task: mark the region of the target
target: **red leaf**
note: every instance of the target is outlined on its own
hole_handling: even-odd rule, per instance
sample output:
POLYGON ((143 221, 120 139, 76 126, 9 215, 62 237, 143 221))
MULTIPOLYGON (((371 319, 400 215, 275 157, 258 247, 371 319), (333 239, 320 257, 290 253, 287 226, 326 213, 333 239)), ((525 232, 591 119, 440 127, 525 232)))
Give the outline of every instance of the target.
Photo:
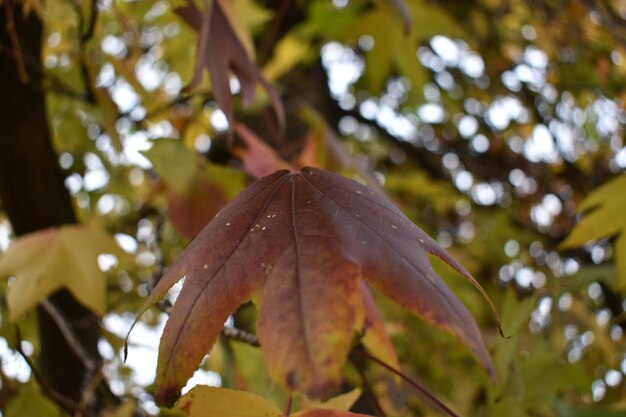
POLYGON ((244 125, 237 122, 234 127, 236 133, 243 141, 247 145, 246 149, 235 150, 237 155, 241 158, 245 172, 256 178, 261 178, 274 172, 281 169, 291 169, 291 166, 280 157, 274 150, 253 132, 244 125))
POLYGON ((354 335, 364 326, 364 309, 360 281, 365 279, 395 301, 426 320, 449 331, 468 346, 490 375, 494 376, 493 368, 476 324, 468 311, 433 270, 428 260, 428 253, 438 256, 480 288, 468 272, 432 239, 410 221, 391 203, 359 183, 329 172, 313 168, 304 168, 297 172, 279 171, 252 184, 223 209, 167 271, 147 301, 144 310, 163 296, 172 285, 185 275, 186 280, 162 335, 156 383, 156 398, 160 403, 169 404, 176 400, 180 391, 217 338, 227 317, 254 294, 259 293, 259 337, 266 362, 274 378, 291 389, 303 391, 312 396, 324 396, 338 385, 341 368, 351 347, 354 335))
POLYGON ((227 202, 228 198, 220 187, 213 183, 204 175, 200 174, 196 174, 189 185, 189 189, 181 193, 171 186, 168 191, 168 210, 170 218, 177 231, 186 239, 191 239, 195 237, 227 202))
POLYGON ((263 76, 258 66, 252 61, 232 27, 220 4, 222 0, 212 0, 203 16, 192 0, 188 0, 188 4, 175 10, 188 24, 198 31, 199 35, 194 75, 186 90, 191 89, 201 83, 204 69, 208 69, 215 100, 227 117, 230 130, 234 124, 233 107, 229 78, 232 73, 239 79, 244 106, 250 105, 254 100, 256 93, 256 85, 260 84, 267 93, 275 112, 279 131, 283 133, 285 125, 285 117, 282 103, 276 91, 263 76))

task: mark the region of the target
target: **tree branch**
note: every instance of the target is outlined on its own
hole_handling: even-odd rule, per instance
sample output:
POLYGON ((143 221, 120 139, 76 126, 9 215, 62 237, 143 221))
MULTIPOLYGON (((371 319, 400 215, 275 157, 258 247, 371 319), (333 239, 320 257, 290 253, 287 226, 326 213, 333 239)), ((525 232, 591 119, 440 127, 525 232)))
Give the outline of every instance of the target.
POLYGON ((81 361, 88 372, 87 378, 91 378, 91 375, 96 367, 95 363, 87 352, 69 324, 59 310, 47 299, 41 302, 41 305, 44 309, 54 321, 57 326, 73 352, 81 361))
POLYGON ((22 342, 21 333, 18 326, 15 326, 16 338, 16 344, 15 349, 29 366, 32 374, 39 385, 42 391, 46 396, 66 410, 75 410, 79 407, 75 402, 59 393, 48 384, 38 371, 31 359, 23 350, 21 344, 22 342))

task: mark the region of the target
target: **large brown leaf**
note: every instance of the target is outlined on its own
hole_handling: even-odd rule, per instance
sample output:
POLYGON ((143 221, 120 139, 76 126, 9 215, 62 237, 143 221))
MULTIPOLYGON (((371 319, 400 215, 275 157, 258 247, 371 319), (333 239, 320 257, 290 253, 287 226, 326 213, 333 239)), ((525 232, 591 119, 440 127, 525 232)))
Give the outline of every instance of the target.
POLYGON ((359 183, 326 171, 308 167, 296 172, 279 171, 252 184, 222 210, 166 272, 147 301, 144 310, 161 298, 174 283, 186 276, 184 286, 172 310, 161 340, 158 364, 156 397, 160 403, 171 404, 217 338, 227 317, 241 304, 257 293, 259 302, 258 332, 264 356, 273 378, 293 390, 300 390, 317 397, 329 394, 338 385, 341 369, 356 335, 364 326, 364 311, 361 280, 364 279, 401 305, 428 321, 447 330, 467 345, 493 378, 494 370, 476 324, 468 311, 433 270, 427 254, 438 256, 480 288, 468 272, 433 240, 404 216, 393 204, 359 183))

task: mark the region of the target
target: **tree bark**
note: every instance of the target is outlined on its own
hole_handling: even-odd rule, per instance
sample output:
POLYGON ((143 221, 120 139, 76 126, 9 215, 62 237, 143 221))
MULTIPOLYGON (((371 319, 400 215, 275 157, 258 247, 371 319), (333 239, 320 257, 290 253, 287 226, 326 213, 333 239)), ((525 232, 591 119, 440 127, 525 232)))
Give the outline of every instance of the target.
MULTIPOLYGON (((41 50, 42 24, 34 12, 25 16, 20 3, 6 0, 0 4, 0 197, 3 209, 7 214, 17 236, 50 227, 76 223, 70 196, 63 183, 63 178, 57 163, 57 156, 52 147, 46 112, 42 83, 41 50), (23 75, 26 71, 27 80, 23 75)), ((58 328, 57 324, 44 309, 37 310, 41 348, 39 362, 41 377, 51 389, 75 403, 79 403, 86 384, 90 383, 88 370, 75 354, 58 328)), ((98 318, 74 299, 65 289, 50 297, 50 302, 62 316, 65 323, 72 331, 96 364, 100 362, 97 347, 99 333, 98 318)))

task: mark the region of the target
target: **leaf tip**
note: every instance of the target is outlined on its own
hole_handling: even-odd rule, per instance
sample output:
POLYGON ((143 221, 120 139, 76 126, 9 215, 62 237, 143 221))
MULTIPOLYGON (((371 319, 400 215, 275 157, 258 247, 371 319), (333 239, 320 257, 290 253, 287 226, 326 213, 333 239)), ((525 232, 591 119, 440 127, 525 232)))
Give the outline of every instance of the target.
POLYGON ((498 330, 501 337, 505 339, 510 339, 514 336, 512 335, 506 336, 504 333, 502 326, 502 325, 499 321, 498 323, 498 330))

